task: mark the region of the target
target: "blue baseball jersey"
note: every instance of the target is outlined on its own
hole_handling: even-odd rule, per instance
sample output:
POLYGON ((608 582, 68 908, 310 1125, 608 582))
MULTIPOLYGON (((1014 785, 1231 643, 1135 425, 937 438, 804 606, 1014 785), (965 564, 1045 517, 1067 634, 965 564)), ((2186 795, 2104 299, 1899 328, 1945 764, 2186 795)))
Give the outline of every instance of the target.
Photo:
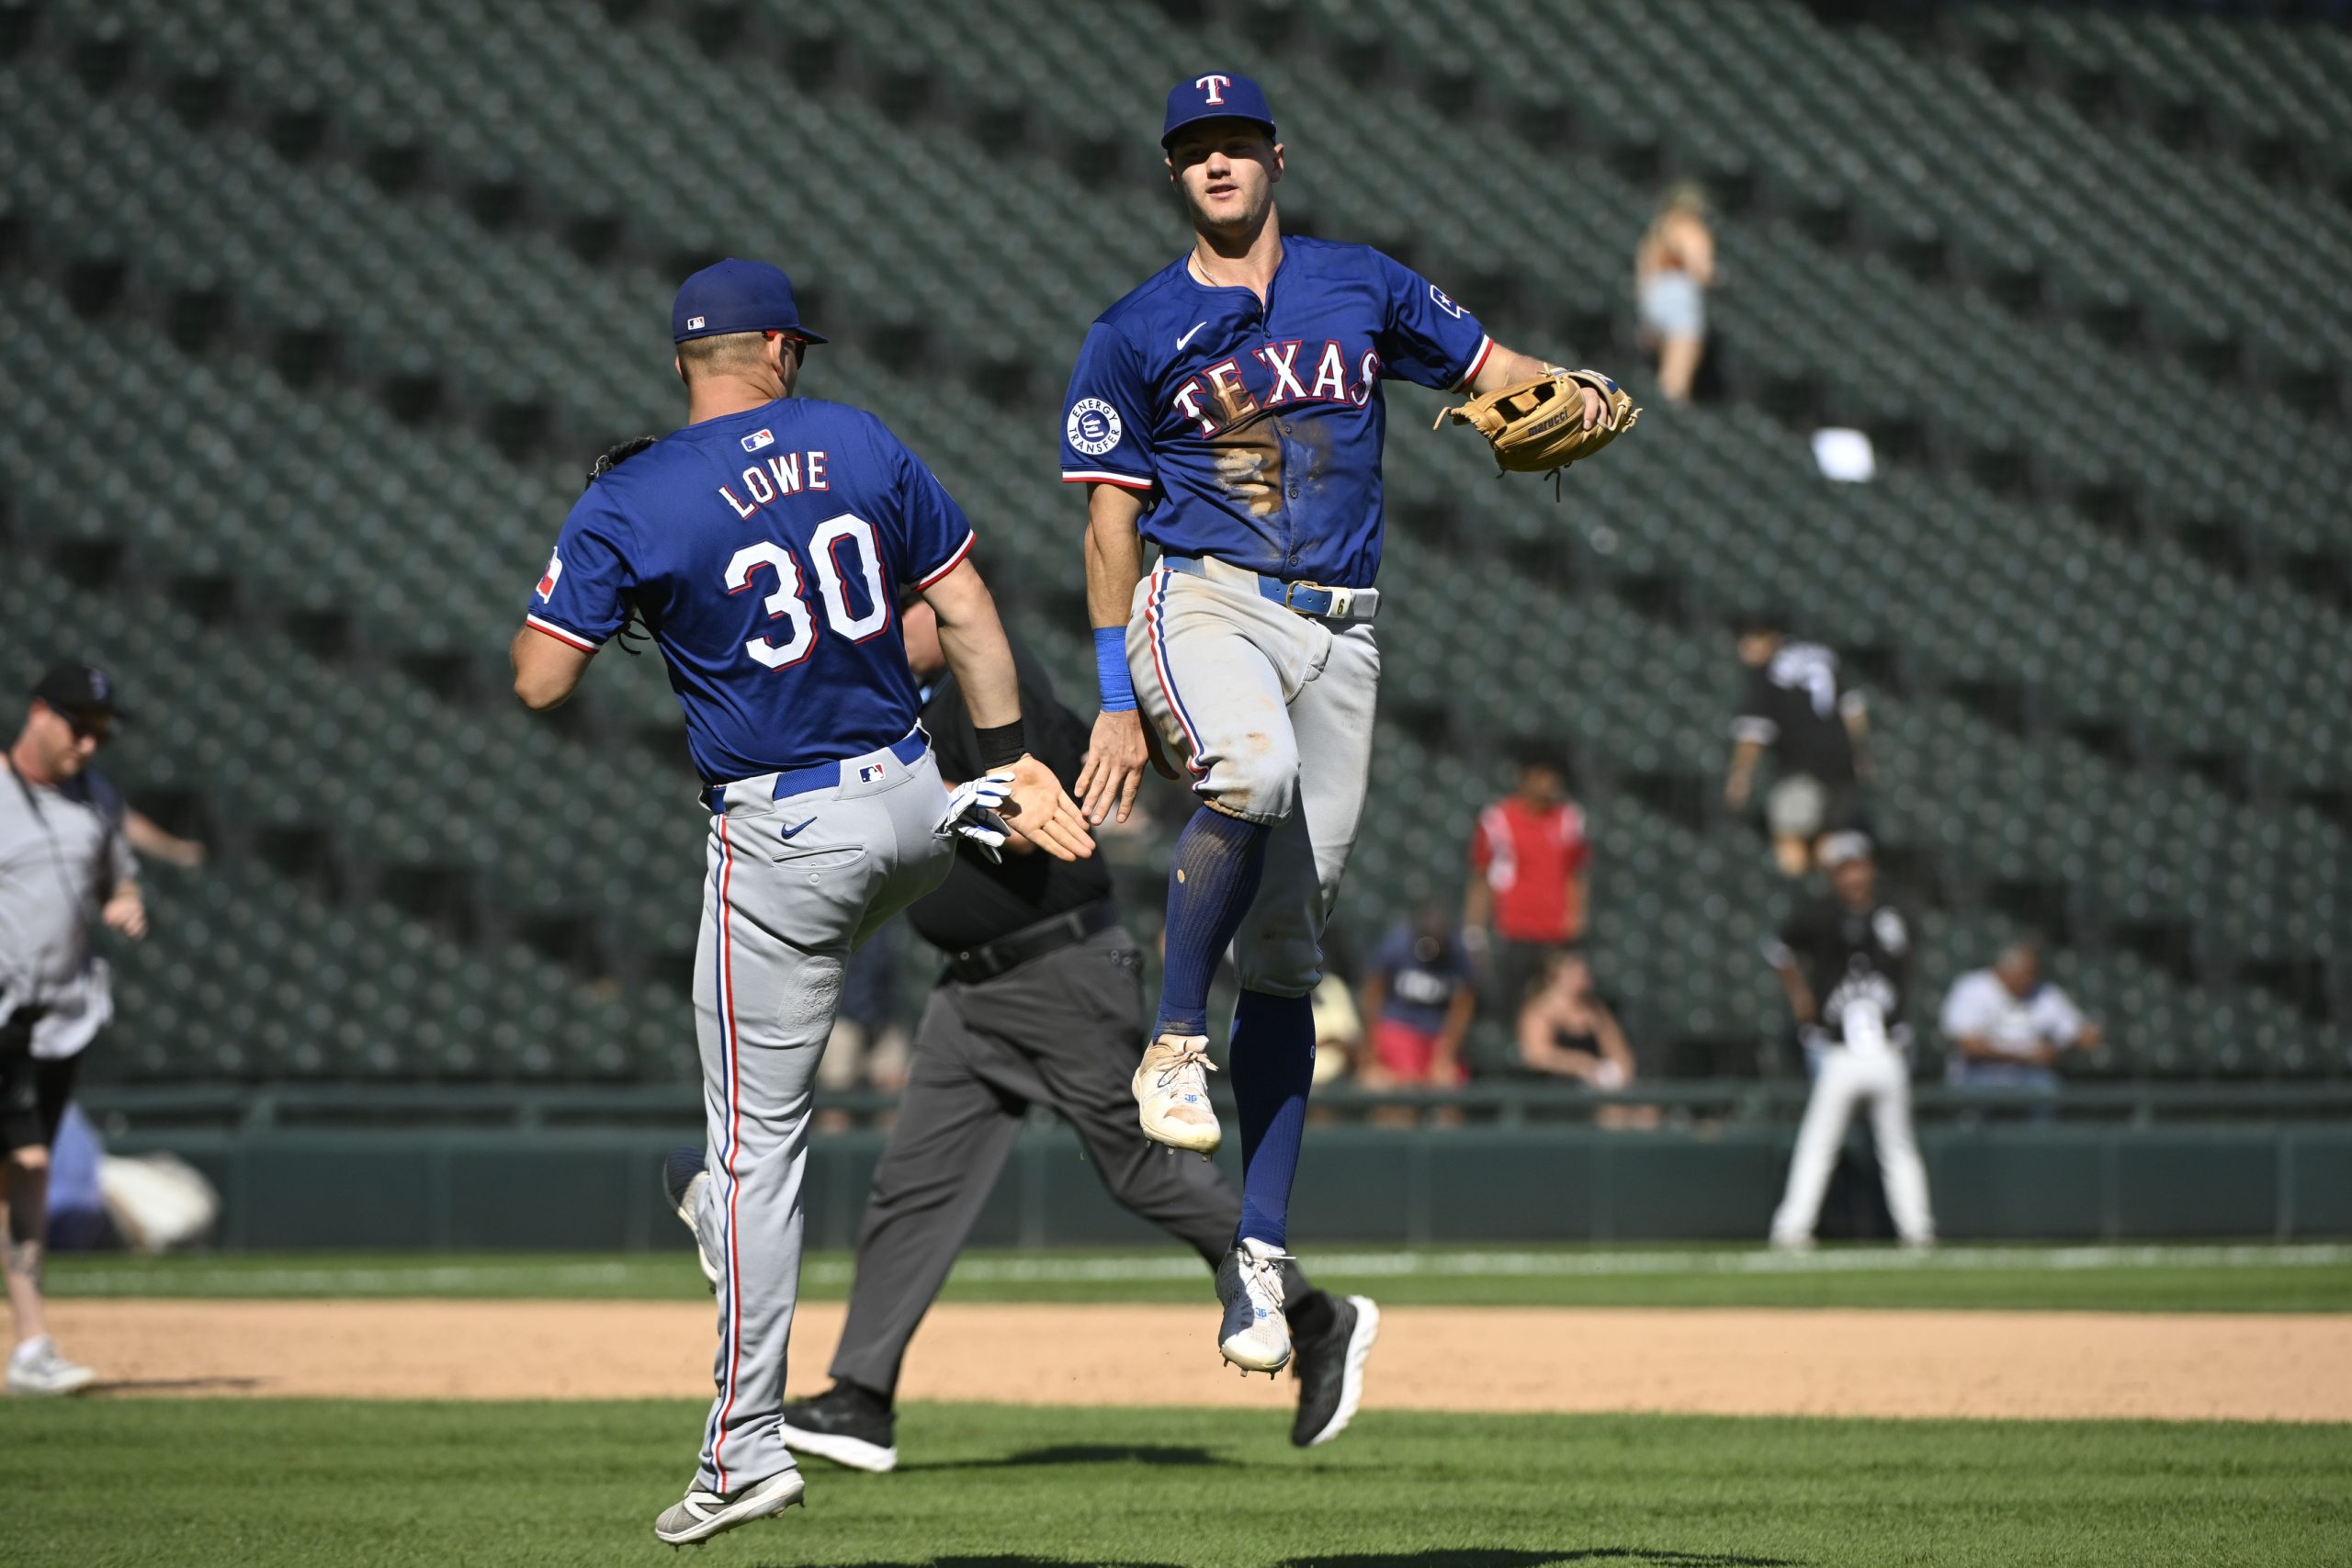
POLYGON ((1378 574, 1383 526, 1384 378, 1399 378, 1438 389, 1460 387, 1476 374, 1493 346, 1477 320, 1414 271, 1367 246, 1288 236, 1263 306, 1249 288, 1200 284, 1182 257, 1098 317, 1083 342, 1066 400, 1061 467, 1064 481, 1115 483, 1148 494, 1142 536, 1171 555, 1210 555, 1278 579, 1367 588, 1378 574))
POLYGON ((874 415, 839 404, 789 398, 682 428, 594 480, 573 507, 526 609, 528 625, 571 646, 594 652, 636 611, 660 648, 685 717, 693 761, 705 781, 717 784, 861 754, 897 742, 912 729, 922 705, 906 660, 896 606, 902 586, 929 587, 968 555, 975 535, 964 513, 929 469, 874 415))

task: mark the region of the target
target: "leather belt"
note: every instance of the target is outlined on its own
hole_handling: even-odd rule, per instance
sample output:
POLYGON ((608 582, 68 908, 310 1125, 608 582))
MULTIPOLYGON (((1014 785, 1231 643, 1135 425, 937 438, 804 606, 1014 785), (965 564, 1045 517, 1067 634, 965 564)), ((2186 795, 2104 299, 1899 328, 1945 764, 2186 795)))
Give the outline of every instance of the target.
POLYGON ((1336 587, 1306 581, 1287 581, 1255 572, 1213 558, 1163 555, 1159 564, 1177 572, 1252 587, 1262 597, 1304 616, 1343 622, 1370 622, 1375 617, 1380 596, 1377 589, 1336 587))
POLYGON ((1083 942, 1118 923, 1116 908, 1112 899, 1104 898, 1022 929, 996 941, 948 954, 947 974, 959 982, 977 985, 999 976, 1019 965, 1083 942))

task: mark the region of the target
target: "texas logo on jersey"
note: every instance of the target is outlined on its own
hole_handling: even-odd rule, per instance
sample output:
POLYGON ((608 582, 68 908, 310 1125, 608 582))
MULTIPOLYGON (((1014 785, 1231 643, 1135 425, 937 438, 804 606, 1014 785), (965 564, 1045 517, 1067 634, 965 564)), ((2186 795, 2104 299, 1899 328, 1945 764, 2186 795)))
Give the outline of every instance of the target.
POLYGON ((563 570, 563 564, 559 552, 552 552, 545 571, 536 586, 537 596, 543 602, 551 602, 563 570))

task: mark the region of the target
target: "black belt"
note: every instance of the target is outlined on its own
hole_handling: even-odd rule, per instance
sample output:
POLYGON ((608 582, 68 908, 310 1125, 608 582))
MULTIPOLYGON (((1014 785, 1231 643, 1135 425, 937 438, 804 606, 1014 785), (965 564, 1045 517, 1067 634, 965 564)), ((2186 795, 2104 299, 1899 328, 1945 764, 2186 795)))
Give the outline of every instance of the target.
POLYGON ((999 976, 1020 964, 1083 942, 1118 923, 1114 903, 1107 897, 1022 929, 996 941, 949 953, 946 968, 950 977, 966 984, 979 984, 999 976))

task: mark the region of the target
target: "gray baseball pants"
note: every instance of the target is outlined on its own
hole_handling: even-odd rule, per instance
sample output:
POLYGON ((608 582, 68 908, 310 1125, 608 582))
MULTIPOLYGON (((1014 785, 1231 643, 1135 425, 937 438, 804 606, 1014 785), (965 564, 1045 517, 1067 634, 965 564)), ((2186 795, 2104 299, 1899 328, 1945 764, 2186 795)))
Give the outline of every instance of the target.
MULTIPOLYGON (((1192 1247, 1212 1269, 1230 1246, 1240 1211, 1240 1198, 1210 1162, 1150 1142, 1138 1130, 1129 1080, 1148 1016, 1140 979, 1141 953, 1132 937, 1116 927, 975 985, 945 978, 929 998, 892 1137, 875 1173, 863 1219, 848 1313, 831 1374, 893 1397, 908 1345, 951 1269, 1013 1145, 1030 1105, 1049 1106, 1074 1128, 1102 1183, 1116 1201, 1192 1247)), ((1312 1289, 1295 1263, 1286 1265, 1286 1297, 1295 1305, 1312 1289)))
POLYGON ((839 763, 839 782, 775 799, 775 774, 727 784, 712 823, 694 987, 706 1103, 709 1181, 704 1184, 696 1227, 719 1267, 716 1394, 707 1424, 695 1484, 728 1494, 794 1467, 780 1433, 787 1343, 795 1305, 803 1233, 802 1198, 812 1085, 833 1021, 847 956, 873 930, 943 881, 952 861, 953 839, 941 833, 945 791, 928 750, 908 763, 887 750, 839 763))
POLYGON ((1136 588, 1125 647, 1140 706, 1198 794, 1241 818, 1272 824, 1260 890, 1235 939, 1233 953, 1240 983, 1246 989, 1291 998, 1311 993, 1320 978, 1320 940, 1358 831, 1367 787, 1381 658, 1369 624, 1340 625, 1299 615, 1259 595, 1253 574, 1210 558, 1204 577, 1157 566, 1136 588))

